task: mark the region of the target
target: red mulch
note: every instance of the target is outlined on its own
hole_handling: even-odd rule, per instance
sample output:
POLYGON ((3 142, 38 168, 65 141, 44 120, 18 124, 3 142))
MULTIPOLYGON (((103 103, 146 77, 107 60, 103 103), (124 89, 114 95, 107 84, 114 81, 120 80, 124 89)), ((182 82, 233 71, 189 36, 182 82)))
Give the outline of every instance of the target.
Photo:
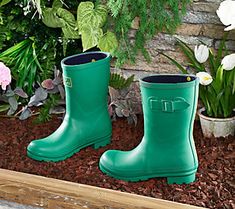
POLYGON ((45 176, 74 182, 122 191, 158 198, 211 208, 219 208, 234 209, 235 207, 235 146, 235 137, 230 137, 226 139, 221 138, 217 139, 213 138, 207 139, 203 137, 198 122, 195 123, 194 135, 199 159, 199 167, 197 175, 197 181, 188 185, 167 185, 165 178, 157 178, 142 182, 130 183, 114 179, 103 174, 98 168, 98 162, 100 157, 103 152, 109 149, 114 149, 129 150, 135 147, 139 142, 143 134, 143 121, 141 116, 136 127, 133 125, 128 125, 126 119, 120 119, 113 123, 113 136, 112 143, 106 147, 95 150, 90 147, 84 149, 69 159, 61 162, 55 163, 38 162, 28 158, 26 155, 26 147, 30 141, 38 138, 47 136, 57 128, 62 120, 54 117, 52 121, 42 124, 33 124, 33 117, 25 121, 20 121, 14 118, 4 118, 0 117, 0 167, 6 169, 45 176))

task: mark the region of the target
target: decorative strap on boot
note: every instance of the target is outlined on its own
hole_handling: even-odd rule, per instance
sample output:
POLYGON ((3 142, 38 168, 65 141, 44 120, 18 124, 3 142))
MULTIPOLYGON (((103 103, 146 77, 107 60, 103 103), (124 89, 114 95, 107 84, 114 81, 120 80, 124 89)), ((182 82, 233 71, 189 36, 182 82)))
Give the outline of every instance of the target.
POLYGON ((169 112, 169 113, 181 111, 187 109, 190 105, 190 104, 186 102, 183 98, 178 97, 172 100, 169 100, 159 99, 151 97, 150 99, 149 97, 149 102, 150 108, 154 111, 158 111, 169 112))

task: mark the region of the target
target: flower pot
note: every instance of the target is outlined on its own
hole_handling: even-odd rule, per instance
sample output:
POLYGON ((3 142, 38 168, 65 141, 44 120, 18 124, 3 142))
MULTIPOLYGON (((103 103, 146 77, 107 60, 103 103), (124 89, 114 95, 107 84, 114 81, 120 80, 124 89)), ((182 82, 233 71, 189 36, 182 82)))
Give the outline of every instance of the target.
POLYGON ((204 115, 205 109, 204 107, 200 109, 199 108, 198 113, 200 120, 202 131, 204 136, 209 138, 212 137, 217 137, 215 138, 222 137, 226 137, 230 135, 234 136, 235 132, 235 116, 228 118, 215 118, 209 117, 204 115))

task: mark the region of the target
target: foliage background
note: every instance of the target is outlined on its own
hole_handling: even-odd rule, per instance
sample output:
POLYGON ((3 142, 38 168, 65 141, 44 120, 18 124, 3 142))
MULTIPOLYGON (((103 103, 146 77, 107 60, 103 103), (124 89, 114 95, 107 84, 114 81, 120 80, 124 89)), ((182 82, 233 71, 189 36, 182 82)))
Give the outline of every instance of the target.
MULTIPOLYGON (((118 40, 118 48, 113 54, 117 59, 117 65, 120 66, 129 61, 134 64, 135 58, 140 51, 149 62, 151 57, 145 47, 146 41, 152 38, 158 32, 165 30, 172 33, 180 23, 182 14, 185 12, 186 5, 191 1, 187 0, 180 1, 176 0, 158 1, 147 1, 140 0, 136 1, 130 0, 125 1, 121 0, 115 1, 111 0, 103 1, 92 1, 95 5, 95 9, 101 4, 105 5, 109 13, 107 20, 104 26, 104 31, 110 30, 115 33, 118 40), (134 20, 139 22, 139 27, 135 32, 135 41, 130 41, 130 34, 134 20)), ((63 35, 60 28, 53 28, 47 27, 39 17, 34 6, 39 2, 42 8, 49 8, 53 6, 53 1, 47 1, 43 0, 39 1, 27 0, 21 1, 17 0, 13 0, 0 8, 0 53, 8 48, 30 37, 34 37, 33 42, 39 63, 41 70, 36 76, 35 82, 39 82, 51 76, 53 72, 53 66, 56 65, 59 67, 60 60, 65 56, 78 53, 82 51, 82 46, 81 39, 74 39, 64 40, 63 35), (65 44, 66 46, 66 54, 65 51, 65 44)), ((64 8, 76 16, 78 4, 84 1, 63 1, 64 8)), ((93 47, 91 50, 97 49, 93 47)), ((32 94, 32 91, 27 92, 32 94)), ((61 2, 57 0, 56 3, 61 2)))
MULTIPOLYGON (((166 31, 172 33, 181 22, 181 19, 186 10, 186 6, 191 0, 162 0, 158 1, 146 0, 116 0, 118 1, 108 0, 87 1, 35 0, 0 0, 0 59, 11 68, 13 77, 12 88, 21 87, 30 96, 34 95, 35 90, 39 88, 42 81, 52 77, 55 68, 60 69, 60 62, 63 57, 79 53, 87 49, 91 50, 108 49, 114 45, 118 47, 111 51, 116 60, 116 66, 120 67, 127 63, 134 63, 137 56, 141 53, 149 63, 150 59, 149 53, 145 46, 146 41, 151 40, 155 34, 162 31, 166 31), (83 4, 86 8, 82 8, 92 17, 86 22, 86 18, 82 23, 81 28, 81 16, 79 6, 83 4), (103 41, 97 42, 97 32, 102 30, 105 35, 103 41), (41 17, 37 12, 41 10, 46 18, 46 10, 50 20, 41 17), (99 28, 95 24, 99 18, 105 18, 102 24, 98 22, 99 28), (60 19, 65 20, 66 27, 60 27, 60 19), (133 23, 137 23, 138 25, 133 34, 133 23), (103 12, 100 10, 107 11, 108 16, 103 12), (94 2, 94 8, 87 8, 92 6, 94 2), (134 39, 130 38, 134 35, 134 39)), ((125 81, 121 78, 119 78, 118 89, 125 81)), ((23 104, 27 104, 29 99, 25 98, 20 100, 23 104)), ((19 96, 13 95, 17 101, 19 96)), ((133 81, 133 77, 126 82, 133 81)), ((117 79, 113 82, 117 85, 117 79)), ((50 100, 56 100, 54 97, 50 100)))

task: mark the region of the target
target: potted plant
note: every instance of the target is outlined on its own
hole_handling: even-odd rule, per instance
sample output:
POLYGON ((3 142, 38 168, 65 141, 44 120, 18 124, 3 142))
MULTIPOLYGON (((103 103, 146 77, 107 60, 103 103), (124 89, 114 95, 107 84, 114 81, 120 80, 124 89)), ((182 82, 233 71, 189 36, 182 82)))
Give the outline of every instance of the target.
MULTIPOLYGON (((184 41, 177 40, 179 46, 188 59, 189 63, 186 69, 180 64, 166 54, 162 54, 169 59, 184 73, 189 73, 190 69, 199 77, 200 83, 200 91, 199 96, 204 107, 198 110, 198 113, 203 133, 205 137, 225 137, 229 135, 234 135, 235 129, 235 110, 234 112, 235 104, 235 54, 228 54, 225 43, 228 33, 225 33, 224 37, 220 44, 220 45, 216 54, 213 49, 208 48, 205 44, 197 45, 193 51, 184 41)), ((227 1, 222 2, 217 12, 218 15, 223 23, 229 27, 225 28, 225 31, 235 28, 235 21, 230 11, 235 11, 235 1, 225 0, 227 1)))

